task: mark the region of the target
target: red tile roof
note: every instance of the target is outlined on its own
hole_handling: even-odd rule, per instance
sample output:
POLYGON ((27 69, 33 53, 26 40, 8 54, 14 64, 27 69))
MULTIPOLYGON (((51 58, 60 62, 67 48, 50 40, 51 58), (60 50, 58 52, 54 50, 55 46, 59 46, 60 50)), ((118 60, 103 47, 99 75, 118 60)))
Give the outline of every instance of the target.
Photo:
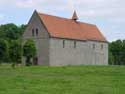
POLYGON ((94 25, 80 22, 70 19, 58 17, 45 14, 39 13, 38 14, 39 16, 46 27, 51 37, 62 38, 70 39, 81 40, 87 40, 102 41, 106 42, 106 39, 105 38, 101 33, 98 28, 94 25))

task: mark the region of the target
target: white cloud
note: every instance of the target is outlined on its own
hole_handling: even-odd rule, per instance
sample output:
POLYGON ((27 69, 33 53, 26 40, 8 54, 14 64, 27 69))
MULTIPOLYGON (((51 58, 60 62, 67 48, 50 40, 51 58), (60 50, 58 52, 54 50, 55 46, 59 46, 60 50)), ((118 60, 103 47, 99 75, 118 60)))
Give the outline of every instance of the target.
POLYGON ((51 14, 59 14, 57 13, 62 11, 65 12, 63 11, 67 12, 67 10, 70 14, 72 12, 73 6, 71 3, 73 2, 70 2, 70 0, 69 1, 65 0, 51 0, 53 1, 47 0, 19 0, 17 1, 16 2, 16 6, 20 8, 30 8, 35 9, 39 11, 51 14))
POLYGON ((34 4, 33 0, 28 0, 22 1, 24 0, 20 1, 22 0, 16 2, 16 6, 23 8, 30 8, 34 6, 34 4))
POLYGON ((7 8, 9 7, 12 6, 10 7, 15 6, 15 2, 18 0, 10 0, 12 1, 8 0, 0 0, 0 8, 4 8, 2 7, 7 8))
MULTIPOLYGON (((53 8, 57 8, 57 10, 60 10, 61 8, 61 10, 65 8, 67 5, 67 2, 63 0, 62 1, 56 0, 51 1, 49 0, 19 0, 16 2, 16 6, 18 7, 25 8, 35 8, 39 10, 45 9, 48 8, 48 9, 53 8)), ((67 7, 67 8, 68 8, 69 7, 67 7)))

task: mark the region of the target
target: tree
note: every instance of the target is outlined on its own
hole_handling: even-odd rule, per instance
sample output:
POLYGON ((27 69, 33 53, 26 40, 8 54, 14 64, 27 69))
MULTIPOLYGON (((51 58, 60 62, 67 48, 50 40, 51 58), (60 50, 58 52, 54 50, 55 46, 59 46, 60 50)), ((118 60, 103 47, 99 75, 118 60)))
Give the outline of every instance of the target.
POLYGON ((114 65, 114 57, 110 51, 109 52, 109 61, 108 59, 109 65, 114 65))
POLYGON ((25 43, 23 47, 23 56, 26 57, 26 66, 28 66, 32 64, 31 59, 33 59, 36 55, 36 47, 34 41, 30 39, 28 39, 25 43))
POLYGON ((10 24, 1 25, 0 28, 0 34, 1 38, 3 38, 9 40, 17 40, 20 36, 20 31, 18 27, 14 24, 10 23, 10 24))
POLYGON ((7 55, 8 55, 8 42, 6 40, 0 39, 0 63, 2 63, 7 55))
POLYGON ((22 53, 22 49, 21 40, 12 40, 10 45, 9 48, 9 56, 12 63, 12 67, 15 68, 15 65, 21 63, 22 53))
MULTIPOLYGON (((22 38, 22 34, 23 34, 27 26, 28 25, 24 25, 18 26, 12 23, 10 23, 8 24, 0 25, 0 39, 5 40, 6 40, 6 43, 7 41, 9 45, 7 46, 10 48, 7 55, 3 57, 5 58, 1 60, 3 61, 0 62, 8 62, 15 61, 12 57, 15 55, 13 54, 18 54, 19 57, 20 55, 19 54, 20 51, 21 53, 20 49, 19 45, 21 44, 21 41, 18 40, 22 38), (20 50, 17 50, 18 53, 13 53, 16 46, 14 47, 12 46, 17 45, 17 48, 20 50), (17 43, 18 42, 20 43, 17 43)), ((18 57, 14 58, 17 59, 17 58, 18 57)), ((21 62, 21 61, 19 58, 20 62, 21 62)))
POLYGON ((111 53, 114 58, 114 64, 117 65, 125 65, 125 40, 118 40, 116 41, 115 41, 111 43, 110 42, 109 49, 110 54, 111 56, 111 53))
POLYGON ((26 29, 27 25, 21 24, 23 25, 19 26, 20 35, 22 36, 26 29))
POLYGON ((125 40, 123 40, 123 42, 122 53, 123 55, 122 54, 122 59, 125 66, 125 40))

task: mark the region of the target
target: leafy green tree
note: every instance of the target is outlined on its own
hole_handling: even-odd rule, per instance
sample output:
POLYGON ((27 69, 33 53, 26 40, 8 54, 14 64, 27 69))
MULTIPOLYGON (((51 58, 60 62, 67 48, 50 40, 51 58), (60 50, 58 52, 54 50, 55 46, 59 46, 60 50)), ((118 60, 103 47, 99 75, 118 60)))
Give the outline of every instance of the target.
POLYGON ((15 68, 15 65, 21 63, 22 53, 22 49, 21 40, 12 40, 10 45, 9 48, 9 56, 12 63, 12 67, 15 68))
POLYGON ((14 24, 10 23, 10 24, 1 25, 0 28, 0 38, 2 38, 10 40, 17 40, 20 36, 20 31, 18 27, 14 24))
POLYGON ((34 41, 30 39, 28 39, 25 43, 23 47, 23 56, 26 57, 26 66, 28 66, 32 64, 31 59, 33 59, 36 55, 37 54, 36 51, 37 51, 36 48, 34 41))
POLYGON ((123 63, 125 66, 125 40, 123 40, 123 41, 122 54, 123 54, 122 57, 123 63))
MULTIPOLYGON (((1 25, 0 26, 0 39, 5 40, 6 40, 11 48, 12 48, 13 44, 12 40, 13 41, 14 40, 18 40, 22 38, 22 34, 23 34, 27 26, 28 25, 24 25, 18 26, 12 23, 7 24, 1 25)), ((7 55, 5 55, 7 56, 3 58, 5 59, 1 61, 6 62, 11 62, 12 60, 12 59, 9 55, 13 53, 9 53, 12 51, 9 51, 7 55)), ((15 41, 14 42, 15 44, 15 41)))
POLYGON ((109 51, 109 61, 108 59, 109 65, 114 65, 114 58, 113 54, 109 51))
POLYGON ((27 25, 21 24, 23 25, 19 26, 20 35, 22 36, 26 29, 27 25))
POLYGON ((125 40, 121 41, 123 40, 115 40, 117 41, 112 41, 114 42, 110 43, 109 48, 110 49, 109 52, 113 55, 114 59, 115 64, 114 62, 114 64, 117 65, 125 65, 125 40))
POLYGON ((8 42, 6 40, 0 39, 0 63, 2 63, 7 55, 8 55, 8 42))

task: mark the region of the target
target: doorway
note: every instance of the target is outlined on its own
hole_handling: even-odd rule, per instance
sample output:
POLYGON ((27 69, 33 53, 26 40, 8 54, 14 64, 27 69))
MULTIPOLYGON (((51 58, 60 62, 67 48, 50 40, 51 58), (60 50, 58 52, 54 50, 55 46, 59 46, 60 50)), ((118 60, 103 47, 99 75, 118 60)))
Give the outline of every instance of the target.
POLYGON ((34 57, 33 60, 33 65, 38 65, 38 57, 34 57))

